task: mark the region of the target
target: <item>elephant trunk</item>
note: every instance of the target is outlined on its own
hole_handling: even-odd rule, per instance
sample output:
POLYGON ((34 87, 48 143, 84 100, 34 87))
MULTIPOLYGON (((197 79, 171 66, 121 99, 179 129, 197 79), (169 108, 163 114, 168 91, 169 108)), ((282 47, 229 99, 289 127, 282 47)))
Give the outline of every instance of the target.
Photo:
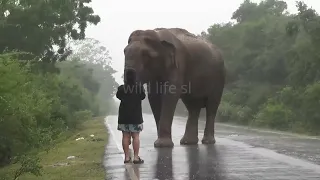
POLYGON ((134 85, 136 82, 136 73, 134 69, 127 69, 126 68, 125 73, 124 79, 126 84, 130 85, 134 85))
POLYGON ((124 73, 124 80, 125 84, 132 85, 136 84, 137 85, 142 85, 143 83, 140 77, 140 74, 133 68, 127 68, 129 67, 125 68, 124 73))

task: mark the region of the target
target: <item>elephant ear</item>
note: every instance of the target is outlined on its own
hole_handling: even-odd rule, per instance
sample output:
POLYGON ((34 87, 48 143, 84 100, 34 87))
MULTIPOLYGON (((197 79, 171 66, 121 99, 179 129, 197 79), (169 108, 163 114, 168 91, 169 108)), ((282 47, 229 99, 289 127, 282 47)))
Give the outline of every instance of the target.
POLYGON ((167 61, 165 63, 167 68, 169 68, 173 66, 176 68, 178 68, 178 65, 176 55, 177 47, 176 45, 178 40, 172 33, 167 30, 159 30, 158 33, 162 47, 163 47, 165 55, 169 57, 167 61))

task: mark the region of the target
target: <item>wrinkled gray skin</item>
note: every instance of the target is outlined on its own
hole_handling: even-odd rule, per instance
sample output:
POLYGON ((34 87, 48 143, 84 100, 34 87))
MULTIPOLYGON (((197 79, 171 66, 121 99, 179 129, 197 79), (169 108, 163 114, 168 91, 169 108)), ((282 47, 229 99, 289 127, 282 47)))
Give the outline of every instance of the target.
POLYGON ((201 108, 206 108, 206 124, 202 141, 203 144, 215 144, 214 129, 214 125, 216 113, 223 93, 226 72, 223 59, 221 54, 217 47, 194 35, 183 29, 177 28, 158 28, 154 30, 137 30, 132 32, 128 40, 128 45, 124 48, 125 60, 125 70, 133 68, 136 72, 137 81, 143 84, 147 83, 148 89, 148 96, 151 108, 156 122, 158 134, 158 138, 154 143, 154 147, 174 147, 171 135, 171 128, 175 109, 179 98, 181 98, 189 113, 184 136, 183 136, 179 144, 198 144, 198 121, 201 108))

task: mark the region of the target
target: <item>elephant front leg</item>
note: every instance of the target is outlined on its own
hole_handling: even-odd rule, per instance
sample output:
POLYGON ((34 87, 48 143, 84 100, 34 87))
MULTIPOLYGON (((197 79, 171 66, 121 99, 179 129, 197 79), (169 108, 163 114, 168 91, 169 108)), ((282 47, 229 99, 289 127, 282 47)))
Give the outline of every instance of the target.
POLYGON ((180 95, 176 93, 170 93, 170 92, 162 95, 161 116, 160 115, 159 129, 158 138, 154 143, 154 147, 172 147, 175 145, 174 144, 172 140, 172 123, 175 110, 180 95))
POLYGON ((186 107, 188 111, 188 118, 184 135, 180 141, 180 144, 186 145, 197 144, 198 142, 198 122, 199 116, 201 109, 203 101, 198 99, 193 99, 189 97, 182 97, 182 100, 186 107))
POLYGON ((215 139, 214 133, 215 134, 214 128, 215 124, 215 113, 211 112, 213 111, 215 111, 211 109, 208 113, 208 109, 207 112, 206 123, 205 127, 204 134, 202 141, 202 144, 215 144, 216 140, 215 139))
POLYGON ((197 144, 198 142, 198 122, 199 116, 201 109, 202 108, 195 108, 188 110, 189 114, 188 118, 184 135, 180 141, 180 144, 185 145, 197 144))
POLYGON ((155 86, 151 85, 150 89, 150 93, 148 95, 149 102, 155 119, 157 130, 158 138, 159 136, 159 124, 161 112, 161 94, 154 90, 155 86))

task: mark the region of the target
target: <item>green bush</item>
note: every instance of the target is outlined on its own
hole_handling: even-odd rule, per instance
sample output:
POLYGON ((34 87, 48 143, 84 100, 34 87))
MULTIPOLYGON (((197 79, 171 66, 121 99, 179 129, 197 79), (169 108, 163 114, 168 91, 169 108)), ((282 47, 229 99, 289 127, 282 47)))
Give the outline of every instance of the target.
POLYGON ((294 117, 294 113, 288 108, 283 104, 272 104, 267 103, 265 107, 260 111, 258 112, 251 123, 254 125, 263 126, 261 127, 266 127, 279 130, 291 130, 292 126, 292 121, 294 117))
POLYGON ((0 139, 4 140, 3 147, 0 152, 5 152, 4 148, 8 154, 0 156, 11 156, 14 154, 26 151, 33 148, 38 147, 43 138, 42 133, 46 134, 45 126, 40 126, 44 121, 50 122, 51 106, 52 99, 46 97, 46 92, 42 91, 34 82, 38 81, 39 76, 30 73, 27 68, 23 66, 18 62, 10 57, 0 56, 0 83, 2 84, 0 88, 0 102, 0 139))
POLYGON ((250 108, 246 106, 242 106, 236 105, 223 101, 222 101, 219 108, 217 113, 217 117, 218 121, 223 122, 233 122, 239 124, 247 124, 248 120, 250 120, 251 110, 250 108))
MULTIPOLYGON (((91 74, 86 72, 91 71, 86 64, 90 62, 84 62, 71 60, 60 63, 64 66, 64 70, 60 74, 47 72, 41 74, 32 72, 32 63, 23 63, 9 55, 4 54, 0 56, 0 84, 1 82, 0 93, 0 165, 8 164, 14 156, 26 153, 34 149, 44 148, 52 143, 62 132, 76 128, 78 124, 84 121, 100 114, 100 105, 97 96, 99 89, 94 89, 90 86, 84 86, 88 82, 100 84, 91 74), (76 70, 78 71, 74 71, 76 66, 82 66, 76 70)), ((112 97, 111 93, 106 101, 110 101, 112 97)), ((103 104, 104 109, 108 109, 107 105, 103 104)))

